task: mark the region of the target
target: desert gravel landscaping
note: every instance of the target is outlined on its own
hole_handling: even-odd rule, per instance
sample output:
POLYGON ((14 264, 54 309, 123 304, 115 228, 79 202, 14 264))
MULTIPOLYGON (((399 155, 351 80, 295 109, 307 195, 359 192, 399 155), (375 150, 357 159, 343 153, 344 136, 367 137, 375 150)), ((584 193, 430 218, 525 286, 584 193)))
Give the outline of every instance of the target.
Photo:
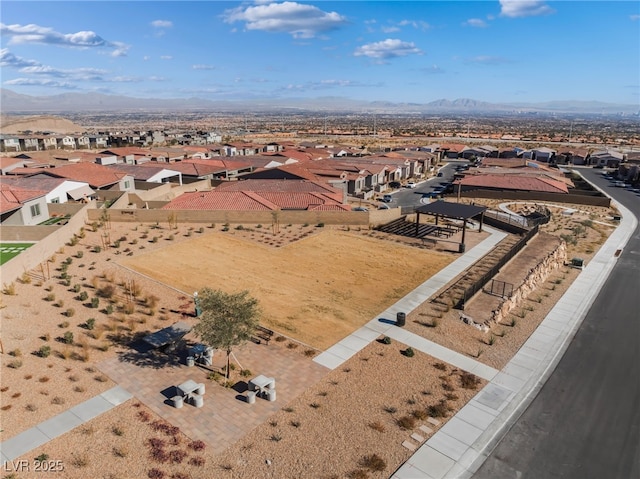
MULTIPOLYGON (((107 227, 88 227, 37 271, 26 272, 18 282, 3 285, 0 414, 2 421, 0 439, 5 440, 116 385, 95 366, 126 351, 130 339, 189 317, 194 312, 191 292, 205 286, 230 290, 247 289, 259 299, 265 313, 263 323, 287 339, 276 347, 295 342, 304 361, 347 335, 455 259, 456 255, 430 249, 417 248, 375 232, 293 225, 274 241, 254 224, 239 230, 220 225, 209 227, 138 225, 111 222, 107 227), (110 247, 105 247, 105 231, 108 235, 110 247)), ((479 387, 483 384, 420 352, 407 358, 404 344, 373 342, 338 369, 331 372, 219 455, 194 443, 187 430, 175 431, 136 398, 22 457, 31 461, 40 454, 65 461, 66 472, 58 477, 164 477, 168 478, 243 477, 387 477, 413 453, 401 444, 415 434, 427 440, 428 434, 420 426, 436 430, 477 392, 462 385, 479 387), (438 425, 427 422, 429 415, 441 416, 438 425)), ((492 326, 490 335, 460 322, 457 310, 444 311, 438 318, 428 301, 407 316, 407 329, 500 369, 527 338, 578 274, 577 269, 561 267, 549 276, 531 298, 513 312, 513 320, 492 326), (418 324, 438 319, 435 327, 418 324)), ((553 220, 541 230, 578 241, 567 246, 567 257, 579 256, 587 261, 612 230, 611 210, 590 208, 567 215, 564 209, 553 210, 553 220)), ((477 298, 467 304, 466 314, 481 317, 479 302, 477 298)), ((7 472, 3 477, 36 477, 40 475, 7 472)))

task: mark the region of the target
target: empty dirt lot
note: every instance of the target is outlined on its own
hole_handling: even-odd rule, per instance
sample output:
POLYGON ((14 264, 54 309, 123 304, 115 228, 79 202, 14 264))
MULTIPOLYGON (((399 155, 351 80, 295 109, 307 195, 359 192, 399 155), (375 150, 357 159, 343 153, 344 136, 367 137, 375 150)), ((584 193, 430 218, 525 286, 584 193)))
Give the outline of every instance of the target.
POLYGON ((385 309, 455 259, 453 255, 382 241, 343 231, 325 230, 280 248, 275 248, 239 238, 231 232, 214 232, 119 261, 122 265, 190 294, 204 287, 232 292, 246 289, 259 300, 263 311, 262 323, 276 330, 317 348, 324 349, 338 341, 385 309))

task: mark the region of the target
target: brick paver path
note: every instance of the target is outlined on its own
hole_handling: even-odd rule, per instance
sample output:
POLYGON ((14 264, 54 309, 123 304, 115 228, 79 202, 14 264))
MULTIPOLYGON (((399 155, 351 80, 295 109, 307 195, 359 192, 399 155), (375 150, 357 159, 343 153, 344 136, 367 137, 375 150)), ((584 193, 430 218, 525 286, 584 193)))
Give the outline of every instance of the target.
MULTIPOLYGON (((253 375, 246 380, 261 374, 275 378, 277 398, 274 403, 258 397, 253 405, 245 401, 245 387, 236 387, 237 390, 225 388, 212 381, 206 379, 207 372, 197 367, 189 367, 175 362, 171 364, 167 356, 160 355, 157 362, 145 354, 127 353, 100 363, 98 368, 160 416, 181 429, 188 437, 205 441, 215 453, 220 453, 266 419, 273 413, 282 408, 306 389, 320 380, 329 370, 303 355, 300 350, 290 350, 274 345, 258 345, 249 342, 233 352, 244 369, 251 369, 253 375), (189 379, 205 384, 204 406, 200 409, 185 403, 182 408, 177 409, 168 404, 168 398, 174 395, 174 387, 189 379)), ((214 355, 214 364, 224 364, 226 354, 219 351, 214 355)))

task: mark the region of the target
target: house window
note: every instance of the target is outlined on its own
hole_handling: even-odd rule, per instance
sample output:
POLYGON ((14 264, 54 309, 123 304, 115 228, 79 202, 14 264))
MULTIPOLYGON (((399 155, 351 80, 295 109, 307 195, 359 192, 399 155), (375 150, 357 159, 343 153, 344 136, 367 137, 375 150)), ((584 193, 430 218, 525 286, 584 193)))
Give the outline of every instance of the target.
POLYGON ((41 213, 39 204, 35 204, 30 207, 31 215, 33 217, 39 216, 41 213))
POLYGON ((59 197, 55 198, 54 197, 51 201, 51 203, 57 204, 61 202, 60 201, 59 197))
POLYGON ((124 187, 125 189, 129 189, 130 187, 130 181, 125 181, 124 183, 124 187))

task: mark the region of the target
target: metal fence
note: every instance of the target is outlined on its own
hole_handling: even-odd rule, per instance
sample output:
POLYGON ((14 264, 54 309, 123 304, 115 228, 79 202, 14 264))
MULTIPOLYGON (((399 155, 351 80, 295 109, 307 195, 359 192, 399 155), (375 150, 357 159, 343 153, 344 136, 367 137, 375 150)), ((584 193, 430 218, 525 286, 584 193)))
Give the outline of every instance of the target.
POLYGON ((459 298, 453 308, 457 309, 464 310, 465 303, 486 285, 499 271, 507 262, 526 246, 527 242, 537 234, 539 229, 538 225, 534 225, 530 230, 525 233, 522 237, 494 266, 471 285, 466 288, 461 298, 459 298))

